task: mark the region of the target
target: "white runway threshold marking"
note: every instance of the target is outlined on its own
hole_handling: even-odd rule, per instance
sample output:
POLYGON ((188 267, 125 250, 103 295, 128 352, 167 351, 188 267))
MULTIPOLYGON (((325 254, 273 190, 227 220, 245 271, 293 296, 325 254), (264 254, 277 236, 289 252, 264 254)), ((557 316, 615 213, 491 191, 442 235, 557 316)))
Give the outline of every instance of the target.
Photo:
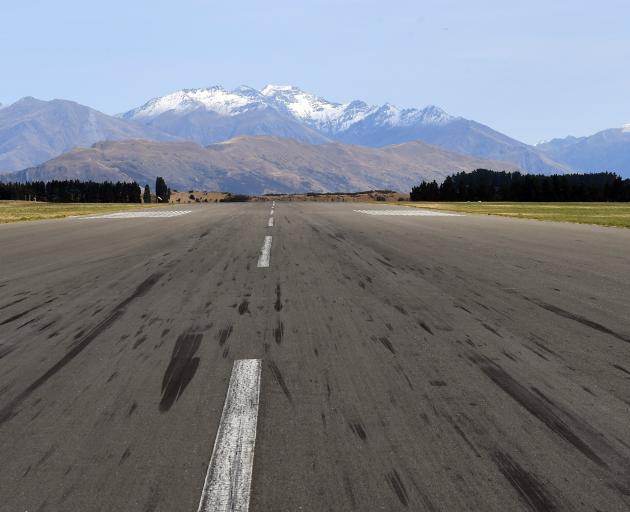
POLYGON ((270 254, 272 242, 272 236, 265 236, 264 242, 258 262, 257 267, 260 268, 264 268, 269 267, 270 261, 270 254))
POLYGON ((80 219, 117 219, 140 218, 166 218, 175 217, 191 213, 191 210, 176 210, 174 211, 147 211, 123 212, 101 215, 82 217, 76 217, 80 219))
POLYGON ((397 209, 395 210, 353 210, 356 212, 370 215, 383 216, 449 216, 447 217, 453 216, 458 217, 463 215, 455 213, 449 213, 437 211, 427 210, 409 210, 397 209))
POLYGON ((199 505, 198 512, 247 512, 249 508, 253 464, 256 435, 262 362, 257 359, 235 360, 212 455, 208 469, 199 505))

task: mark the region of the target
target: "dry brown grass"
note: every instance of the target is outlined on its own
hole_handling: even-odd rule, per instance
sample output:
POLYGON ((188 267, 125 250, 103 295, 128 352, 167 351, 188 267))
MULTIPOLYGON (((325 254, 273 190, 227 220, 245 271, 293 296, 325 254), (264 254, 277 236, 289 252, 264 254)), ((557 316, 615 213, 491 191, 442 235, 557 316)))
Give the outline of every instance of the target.
POLYGON ((170 203, 179 204, 204 203, 210 203, 219 202, 226 197, 227 194, 220 192, 210 192, 202 191, 182 192, 171 192, 170 203))

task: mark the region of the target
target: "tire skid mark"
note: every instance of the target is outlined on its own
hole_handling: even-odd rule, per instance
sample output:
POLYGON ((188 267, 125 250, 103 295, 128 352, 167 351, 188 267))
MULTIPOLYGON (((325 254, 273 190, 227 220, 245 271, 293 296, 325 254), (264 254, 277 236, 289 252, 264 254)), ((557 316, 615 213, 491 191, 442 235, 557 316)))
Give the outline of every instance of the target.
POLYGON ((13 351, 16 347, 15 345, 11 346, 0 345, 0 359, 4 358, 6 356, 13 351))
POLYGON ((276 344, 281 344, 283 339, 284 333, 284 325, 282 321, 278 320, 277 325, 277 327, 273 329, 273 333, 276 344))
POLYGON ((630 336, 619 333, 603 325, 579 315, 570 312, 558 307, 534 298, 523 297, 528 301, 540 307, 557 315, 577 322, 598 331, 612 336, 622 341, 630 343, 630 336))
POLYGON ((279 282, 276 286, 276 299, 275 306, 274 306, 276 311, 281 311, 283 307, 281 297, 281 288, 279 282))
POLYGON ((558 353, 554 351, 546 345, 545 344, 542 339, 534 335, 533 335, 531 339, 532 343, 533 343, 542 350, 549 354, 559 358, 563 359, 558 353))
POLYGON ((498 331, 488 324, 486 322, 480 321, 481 324, 484 328, 498 337, 503 338, 503 337, 498 331))
POLYGON ((384 265, 389 268, 395 268, 392 264, 385 260, 377 257, 374 258, 374 259, 384 265))
POLYGON ((590 460, 601 467, 608 468, 607 464, 595 453, 591 447, 578 436, 556 412, 556 407, 538 396, 517 381, 495 363, 483 357, 475 356, 469 358, 499 387, 508 395, 556 434, 572 445, 590 460))
POLYGON ((227 327, 219 330, 217 337, 220 346, 224 346, 227 341, 232 333, 233 329, 233 327, 231 324, 227 327))
POLYGON ((530 346, 526 344, 523 344, 523 347, 533 353, 537 356, 546 361, 549 361, 549 358, 545 356, 542 352, 537 350, 530 346))
POLYGON ((38 321, 41 320, 42 316, 41 315, 30 319, 23 323, 19 325, 16 329, 17 330, 19 330, 26 326, 27 326, 30 324, 38 321))
POLYGON ((360 421, 356 421, 358 422, 348 422, 349 427, 356 436, 363 441, 366 441, 367 437, 367 434, 364 426, 362 422, 360 421))
POLYGON ((473 452, 476 456, 477 458, 481 458, 482 457, 480 453, 472 442, 461 428, 460 426, 454 423, 452 423, 453 427, 456 432, 463 440, 473 452))
POLYGON ((238 311, 240 315, 242 315, 248 312, 249 312, 249 302, 247 299, 243 299, 243 301, 239 304, 238 311))
POLYGON ((38 332, 41 332, 47 329, 53 325, 58 321, 55 319, 38 328, 38 332))
POLYGON ((386 480, 396 495, 403 506, 408 507, 409 501, 408 494, 406 489, 396 469, 393 469, 392 471, 386 474, 386 480))
POLYGON ((378 341, 389 351, 393 354, 397 353, 388 337, 384 336, 378 338, 378 341))
POLYGON ((90 330, 80 339, 74 344, 66 354, 16 397, 0 410, 0 425, 8 420, 15 414, 15 410, 18 405, 69 363, 86 348, 101 334, 114 324, 125 312, 128 305, 135 299, 145 295, 158 281, 162 277, 163 273, 156 273, 151 275, 141 283, 137 287, 131 295, 122 301, 114 308, 110 314, 90 330))
POLYGON ((171 355, 171 359, 162 379, 161 392, 162 396, 159 405, 159 409, 162 413, 168 411, 179 398, 193 378, 199 366, 200 358, 195 356, 200 346, 203 337, 202 333, 194 332, 194 330, 188 330, 180 335, 177 339, 171 355))
POLYGON ((431 328, 423 321, 418 319, 417 322, 420 327, 428 333, 432 335, 434 334, 431 328))
POLYGON ((26 296, 19 299, 13 301, 2 306, 0 306, 0 311, 5 309, 11 306, 22 302, 26 300, 28 297, 27 298, 26 296))
POLYGON ((498 451, 492 457, 499 470, 510 484, 534 512, 545 512, 557 510, 556 504, 552 498, 538 479, 522 467, 506 453, 498 451))
POLYGON ((617 364, 611 364, 611 366, 624 373, 628 375, 630 375, 630 371, 623 367, 617 364))
POLYGON ((56 300, 56 298, 52 298, 31 308, 20 313, 14 315, 8 318, 1 322, 0 321, 0 326, 2 326, 15 321, 36 310, 56 300))
POLYGON ((404 315, 407 316, 408 314, 404 307, 401 305, 394 305, 393 307, 399 312, 404 315))
POLYGON ((271 370, 274 379, 278 384, 287 398, 290 403, 292 403, 292 397, 281 372, 277 366, 274 361, 269 361, 268 365, 271 370))

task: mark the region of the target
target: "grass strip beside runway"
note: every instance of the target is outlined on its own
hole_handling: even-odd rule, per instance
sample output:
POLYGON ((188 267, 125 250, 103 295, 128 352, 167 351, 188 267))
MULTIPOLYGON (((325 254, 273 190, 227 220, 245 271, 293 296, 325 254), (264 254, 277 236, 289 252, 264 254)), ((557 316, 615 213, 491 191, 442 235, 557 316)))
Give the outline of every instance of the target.
POLYGON ((103 214, 116 212, 135 211, 150 208, 168 206, 168 204, 142 204, 134 203, 130 204, 124 203, 55 203, 24 201, 0 201, 0 224, 5 223, 24 221, 62 218, 72 216, 103 214))
POLYGON ((592 203, 588 202, 572 203, 549 202, 545 203, 513 202, 398 202, 393 204, 398 205, 475 214, 483 214, 548 221, 580 223, 605 226, 630 228, 630 203, 592 203))

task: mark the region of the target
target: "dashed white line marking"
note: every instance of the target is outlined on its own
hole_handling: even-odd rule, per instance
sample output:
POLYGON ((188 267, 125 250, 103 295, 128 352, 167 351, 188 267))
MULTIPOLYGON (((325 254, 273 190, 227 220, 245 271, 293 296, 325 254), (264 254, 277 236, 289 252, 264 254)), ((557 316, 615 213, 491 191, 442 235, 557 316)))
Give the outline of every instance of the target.
POLYGON ((270 212, 270 216, 273 216, 274 215, 274 211, 273 208, 270 212))
POLYGON ((273 216, 269 218, 268 223, 268 227, 273 227, 274 225, 274 218, 273 216))
POLYGON ((269 267, 270 261, 270 254, 272 242, 272 236, 265 236, 264 242, 258 262, 257 267, 262 268, 269 267))
POLYGON ((123 212, 83 217, 75 217, 79 219, 117 219, 140 218, 166 218, 179 216, 191 213, 191 210, 177 210, 173 211, 147 211, 123 212))
POLYGON ((455 213, 450 213, 428 210, 406 210, 395 210, 354 210, 355 212, 362 213, 370 215, 383 216, 453 216, 458 217, 463 215, 455 213))
POLYGON ((249 508, 258 411, 262 361, 255 358, 235 361, 212 455, 208 469, 199 505, 198 512, 247 512, 249 508))

